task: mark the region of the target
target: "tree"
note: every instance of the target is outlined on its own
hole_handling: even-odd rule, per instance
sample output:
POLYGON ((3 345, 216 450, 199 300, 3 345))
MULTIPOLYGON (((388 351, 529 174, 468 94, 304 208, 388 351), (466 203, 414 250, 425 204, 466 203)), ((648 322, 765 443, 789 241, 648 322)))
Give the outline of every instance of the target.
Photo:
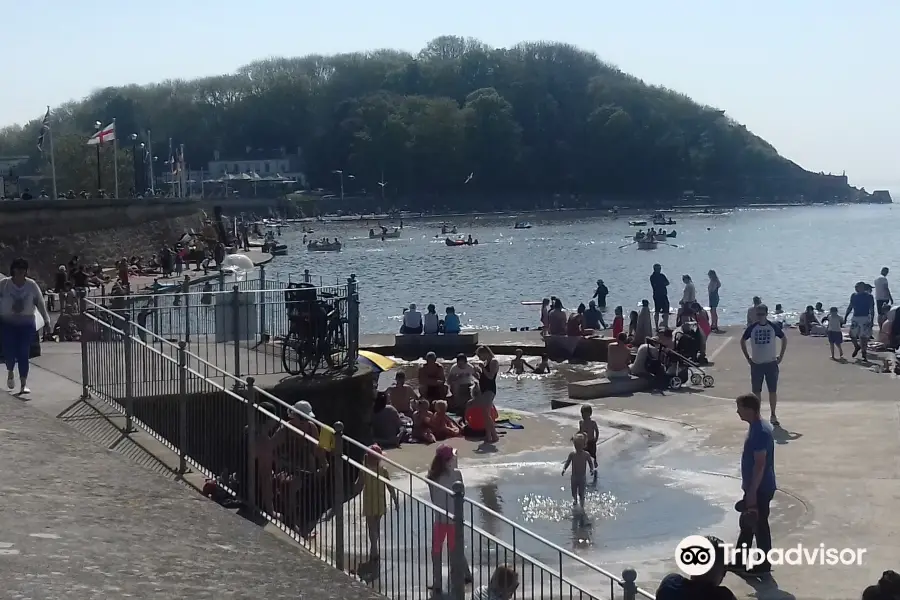
MULTIPOLYGON (((166 148, 169 137, 185 145, 187 159, 194 168, 218 155, 239 160, 250 153, 301 153, 311 187, 335 188, 334 169, 354 172, 357 187, 375 191, 383 174, 408 208, 429 208, 451 194, 461 206, 469 197, 480 203, 487 197, 525 207, 574 198, 675 201, 687 189, 727 202, 744 197, 847 197, 853 189, 827 176, 806 172, 717 108, 698 105, 682 94, 645 83, 571 45, 552 43, 523 43, 510 48, 492 48, 475 39, 441 35, 415 55, 394 50, 268 59, 251 63, 229 75, 100 89, 81 101, 68 103, 54 110, 53 121, 60 189, 95 189, 95 161, 82 144, 97 119, 105 123, 115 118, 121 135, 151 129, 154 148, 166 148), (478 175, 469 186, 462 183, 473 170, 478 175)), ((30 155, 34 164, 41 164, 35 145, 40 119, 0 130, 0 154, 30 155)), ((105 148, 104 187, 112 189, 110 150, 105 148)), ((131 160, 120 156, 120 182, 130 181, 131 160)))

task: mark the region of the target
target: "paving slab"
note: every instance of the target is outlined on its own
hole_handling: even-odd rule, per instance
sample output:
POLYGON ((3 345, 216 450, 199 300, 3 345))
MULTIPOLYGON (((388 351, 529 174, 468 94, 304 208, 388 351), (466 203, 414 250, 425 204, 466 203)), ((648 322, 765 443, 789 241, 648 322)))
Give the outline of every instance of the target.
MULTIPOLYGON (((0 437, 5 452, 0 467, 3 501, 0 511, 0 579, 4 599, 46 598, 75 600, 132 598, 187 599, 213 598, 364 599, 381 597, 297 547, 285 542, 181 485, 134 464, 124 457, 94 443, 55 418, 4 392, 0 393, 0 437)), ((50 387, 60 384, 56 391, 68 396, 77 391, 38 372, 34 382, 50 394, 50 387)))

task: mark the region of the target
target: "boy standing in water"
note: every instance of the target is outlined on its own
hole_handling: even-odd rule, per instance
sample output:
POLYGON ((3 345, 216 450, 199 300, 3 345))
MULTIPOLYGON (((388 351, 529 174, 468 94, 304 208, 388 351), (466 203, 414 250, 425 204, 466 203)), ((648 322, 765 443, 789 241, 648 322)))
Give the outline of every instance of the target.
POLYGON ((534 370, 523 357, 523 349, 516 349, 515 356, 511 361, 510 366, 507 372, 511 372, 514 371, 516 375, 524 374, 526 367, 533 372, 534 370))
POLYGON ((597 461, 596 455, 597 443, 599 436, 599 428, 596 422, 592 418, 592 407, 584 404, 581 408, 581 413, 582 419, 579 423, 579 429, 578 433, 585 437, 585 449, 592 459, 594 467, 591 472, 593 478, 596 483, 597 473, 596 467, 597 461))
POLYGON ((573 505, 578 505, 583 511, 586 488, 586 477, 588 466, 592 471, 596 468, 593 460, 585 449, 586 439, 583 434, 579 433, 574 436, 574 451, 570 453, 564 464, 562 473, 564 476, 570 465, 572 466, 572 470, 570 484, 573 501, 573 505))

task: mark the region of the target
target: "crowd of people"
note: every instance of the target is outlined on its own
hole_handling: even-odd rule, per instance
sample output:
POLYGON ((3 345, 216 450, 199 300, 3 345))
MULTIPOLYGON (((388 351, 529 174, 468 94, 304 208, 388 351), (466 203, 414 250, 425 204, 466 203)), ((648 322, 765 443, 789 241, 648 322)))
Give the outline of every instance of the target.
MULTIPOLYGON (((418 388, 408 385, 405 371, 397 371, 393 385, 377 396, 372 422, 374 439, 383 447, 396 447, 404 442, 433 443, 464 435, 482 437, 487 445, 496 443, 500 440, 495 425, 495 410, 494 403, 497 391, 496 380, 500 371, 500 365, 490 348, 481 345, 476 352, 478 362, 471 364, 465 354, 459 354, 447 371, 434 352, 428 353, 417 374, 418 388)), ((549 362, 545 356, 541 363, 532 369, 549 370, 549 362)))

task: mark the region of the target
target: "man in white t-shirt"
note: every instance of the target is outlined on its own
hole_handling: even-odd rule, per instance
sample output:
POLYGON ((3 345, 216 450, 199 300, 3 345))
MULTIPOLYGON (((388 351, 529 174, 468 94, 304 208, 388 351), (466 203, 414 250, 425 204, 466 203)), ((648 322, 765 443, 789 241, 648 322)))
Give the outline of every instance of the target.
POLYGON ((777 386, 779 375, 779 366, 783 358, 786 348, 786 338, 781 326, 768 320, 768 310, 766 304, 761 304, 756 307, 756 321, 747 327, 741 339, 741 349, 750 366, 752 391, 760 399, 764 380, 769 393, 770 415, 770 422, 774 427, 779 425, 776 415, 777 393, 777 386), (776 339, 781 339, 780 352, 776 348, 776 339))
POLYGON ((889 270, 888 266, 881 269, 881 276, 875 279, 874 283, 874 287, 876 306, 876 314, 880 317, 884 311, 883 310, 884 306, 889 306, 893 304, 893 300, 891 294, 887 277, 889 270))
POLYGON ((403 320, 400 332, 402 334, 421 334, 423 330, 422 315, 418 310, 415 303, 411 303, 408 310, 404 311, 403 320))

